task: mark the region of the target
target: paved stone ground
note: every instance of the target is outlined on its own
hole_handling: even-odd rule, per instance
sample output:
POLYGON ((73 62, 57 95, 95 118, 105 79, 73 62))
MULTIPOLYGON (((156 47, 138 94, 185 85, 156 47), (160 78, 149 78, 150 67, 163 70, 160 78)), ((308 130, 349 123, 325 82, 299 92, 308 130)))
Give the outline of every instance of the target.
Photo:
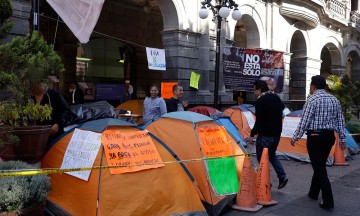
MULTIPOLYGON (((280 202, 277 205, 264 207, 256 213, 252 213, 230 209, 223 215, 228 216, 242 215, 261 216, 310 216, 314 215, 319 216, 325 215, 352 216, 360 216, 360 154, 357 155, 353 155, 353 160, 349 159, 349 166, 339 166, 327 167, 328 175, 332 185, 335 203, 335 210, 331 212, 321 209, 318 204, 320 202, 312 200, 307 197, 307 193, 309 189, 311 179, 313 172, 310 164, 293 160, 281 160, 288 177, 289 181, 286 187, 280 190, 277 189, 278 181, 276 174, 271 165, 270 168, 271 181, 273 185, 272 191, 272 199, 280 202)), ((252 160, 256 165, 257 163, 256 159, 253 155, 252 160)), ((321 200, 321 195, 318 199, 321 200)))

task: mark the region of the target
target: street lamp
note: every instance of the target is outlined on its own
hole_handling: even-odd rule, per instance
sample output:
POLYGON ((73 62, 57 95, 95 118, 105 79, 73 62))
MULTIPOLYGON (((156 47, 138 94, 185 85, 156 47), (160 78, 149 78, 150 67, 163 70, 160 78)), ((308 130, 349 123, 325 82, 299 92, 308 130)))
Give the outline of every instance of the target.
POLYGON ((205 7, 208 7, 212 12, 214 17, 213 18, 213 22, 216 18, 217 19, 217 23, 216 44, 216 55, 215 66, 214 99, 214 108, 218 109, 218 92, 219 86, 220 54, 220 46, 221 26, 222 18, 226 19, 230 14, 232 8, 233 9, 232 16, 233 20, 240 20, 242 16, 241 12, 238 9, 238 4, 235 3, 234 0, 215 0, 216 5, 212 5, 212 0, 203 0, 205 1, 201 2, 202 6, 199 12, 199 17, 202 19, 206 19, 208 16, 209 12, 207 8, 205 7))

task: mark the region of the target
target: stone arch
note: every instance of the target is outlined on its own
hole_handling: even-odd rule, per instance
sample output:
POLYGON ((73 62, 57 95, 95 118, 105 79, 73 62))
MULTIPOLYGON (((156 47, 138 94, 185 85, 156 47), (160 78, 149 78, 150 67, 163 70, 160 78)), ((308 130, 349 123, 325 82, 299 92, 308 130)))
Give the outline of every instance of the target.
POLYGON ((346 74, 354 81, 360 81, 360 49, 358 45, 356 44, 352 44, 348 46, 345 52, 346 54, 346 74))
POLYGON ((164 31, 169 30, 178 29, 183 26, 180 26, 180 21, 178 20, 186 20, 185 17, 185 10, 182 4, 183 4, 181 0, 157 0, 163 19, 164 31))
POLYGON ((255 48, 266 47, 266 36, 263 24, 261 17, 256 9, 253 6, 245 4, 247 5, 242 5, 237 8, 241 11, 243 15, 240 21, 235 22, 234 21, 235 25, 229 27, 227 33, 227 37, 234 40, 236 44, 240 44, 241 47, 250 48, 255 48), (242 26, 245 31, 239 34, 235 33, 237 27, 241 31, 242 26), (239 42, 240 38, 247 41, 240 41, 239 42))
POLYGON ((307 60, 308 50, 307 48, 308 44, 304 35, 302 31, 298 30, 294 31, 291 37, 288 49, 290 53, 292 53, 290 61, 289 86, 289 97, 290 101, 296 101, 305 100, 306 94, 306 77, 307 69, 306 71, 307 64, 307 60))
POLYGON ((311 42, 307 31, 300 30, 296 29, 293 30, 295 31, 290 32, 289 35, 286 45, 286 51, 290 53, 291 53, 291 48, 292 44, 291 43, 295 33, 300 34, 302 34, 303 38, 305 42, 305 46, 306 53, 303 53, 305 57, 306 56, 311 56, 311 51, 310 47, 311 42))
POLYGON ((342 49, 342 44, 335 37, 331 36, 325 39, 323 43, 318 45, 318 50, 322 51, 316 55, 319 56, 322 61, 320 70, 320 74, 326 77, 330 74, 332 74, 339 75, 344 74, 346 69, 344 64, 345 62, 345 57, 344 53, 342 49))

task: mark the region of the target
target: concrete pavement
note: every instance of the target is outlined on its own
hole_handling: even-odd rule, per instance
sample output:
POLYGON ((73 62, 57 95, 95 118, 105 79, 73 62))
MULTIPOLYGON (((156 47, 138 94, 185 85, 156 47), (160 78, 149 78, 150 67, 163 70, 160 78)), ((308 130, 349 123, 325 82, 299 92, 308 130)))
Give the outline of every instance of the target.
MULTIPOLYGON (((360 216, 360 154, 356 155, 353 155, 353 160, 348 160, 350 166, 339 166, 327 167, 328 175, 331 182, 335 204, 335 208, 333 212, 331 212, 324 210, 319 207, 320 196, 318 201, 312 200, 307 197, 307 193, 309 189, 313 172, 310 164, 293 160, 281 160, 288 177, 289 181, 286 187, 282 189, 277 189, 278 184, 278 180, 275 172, 270 163, 270 171, 272 186, 272 199, 279 202, 277 205, 264 207, 260 211, 253 213, 229 209, 224 215, 227 216, 243 215, 260 216, 310 216, 314 215, 319 216, 326 215, 349 216, 360 216)), ((256 157, 252 156, 252 161, 257 165, 256 157)))

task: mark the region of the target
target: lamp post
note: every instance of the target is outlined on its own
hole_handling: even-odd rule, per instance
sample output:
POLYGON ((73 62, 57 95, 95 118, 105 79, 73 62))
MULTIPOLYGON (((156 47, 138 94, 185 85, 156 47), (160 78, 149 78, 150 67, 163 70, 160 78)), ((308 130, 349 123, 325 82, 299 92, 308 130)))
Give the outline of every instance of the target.
POLYGON ((222 18, 226 19, 230 14, 230 13, 233 8, 232 17, 235 20, 240 20, 242 16, 241 12, 238 9, 238 4, 235 3, 234 0, 215 0, 215 5, 212 4, 212 0, 205 0, 201 2, 202 6, 199 12, 199 17, 202 19, 206 19, 209 13, 208 10, 210 9, 213 14, 213 21, 217 18, 217 23, 216 44, 216 48, 215 71, 214 94, 214 108, 219 109, 218 98, 219 83, 220 65, 220 46, 221 28, 222 18))

